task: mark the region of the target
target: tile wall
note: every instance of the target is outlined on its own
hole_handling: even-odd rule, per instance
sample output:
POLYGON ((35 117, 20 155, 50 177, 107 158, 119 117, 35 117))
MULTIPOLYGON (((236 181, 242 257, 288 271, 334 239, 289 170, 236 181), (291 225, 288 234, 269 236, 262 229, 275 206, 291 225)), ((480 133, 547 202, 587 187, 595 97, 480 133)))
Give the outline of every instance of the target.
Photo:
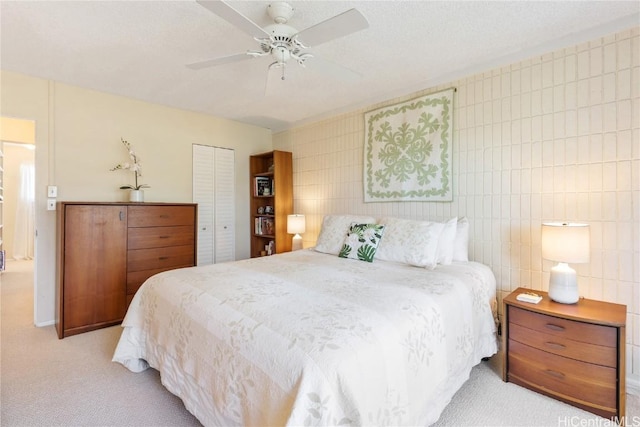
POLYGON ((591 227, 591 259, 588 264, 576 265, 581 294, 585 297, 627 304, 627 369, 628 387, 640 390, 640 27, 478 74, 383 103, 274 135, 274 148, 292 151, 294 159, 294 210, 307 216, 307 230, 303 237, 305 247, 314 246, 324 214, 351 213, 419 219, 445 220, 455 216, 467 216, 471 223, 470 259, 488 264, 497 276, 499 300, 518 286, 547 290, 550 262, 540 257, 540 230, 542 221, 587 221, 591 227), (449 87, 457 88, 454 104, 454 201, 450 203, 405 202, 401 203, 363 203, 363 182, 364 112, 444 89, 449 87))

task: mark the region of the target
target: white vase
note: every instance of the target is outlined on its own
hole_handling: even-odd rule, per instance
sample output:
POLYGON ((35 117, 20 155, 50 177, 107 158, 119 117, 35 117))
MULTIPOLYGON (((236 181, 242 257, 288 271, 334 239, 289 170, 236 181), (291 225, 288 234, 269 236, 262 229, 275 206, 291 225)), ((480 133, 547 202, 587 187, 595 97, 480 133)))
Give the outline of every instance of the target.
POLYGON ((132 202, 144 202, 144 191, 142 190, 131 190, 130 193, 129 200, 132 202))

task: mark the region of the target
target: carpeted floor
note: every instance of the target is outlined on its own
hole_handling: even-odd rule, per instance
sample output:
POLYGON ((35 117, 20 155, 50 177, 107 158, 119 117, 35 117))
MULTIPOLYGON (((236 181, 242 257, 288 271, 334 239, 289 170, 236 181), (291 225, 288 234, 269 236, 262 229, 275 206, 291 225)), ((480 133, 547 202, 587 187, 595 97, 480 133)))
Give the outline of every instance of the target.
MULTIPOLYGON (((33 327, 33 274, 31 261, 9 262, 8 270, 0 276, 1 300, 0 382, 1 403, 0 426, 200 426, 199 422, 185 409, 181 401, 162 386, 157 371, 149 370, 139 374, 131 373, 119 364, 110 361, 121 331, 119 326, 108 328, 58 340, 54 326, 39 328, 33 327)), ((499 355, 473 369, 470 379, 454 397, 436 424, 438 426, 608 426, 607 420, 501 380, 499 355)), ((628 425, 640 425, 640 398, 628 395, 627 406, 628 425)))

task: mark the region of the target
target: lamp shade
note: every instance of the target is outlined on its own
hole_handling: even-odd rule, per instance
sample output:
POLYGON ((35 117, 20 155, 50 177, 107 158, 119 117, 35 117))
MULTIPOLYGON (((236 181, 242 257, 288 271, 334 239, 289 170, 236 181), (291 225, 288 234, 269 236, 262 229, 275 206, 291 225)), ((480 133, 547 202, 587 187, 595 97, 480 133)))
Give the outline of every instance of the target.
POLYGON ((287 234, 301 234, 305 232, 305 226, 306 228, 305 220, 305 216, 301 214, 291 214, 293 215, 288 215, 287 220, 287 234))
POLYGON ((590 233, 588 224, 572 223, 542 223, 542 230, 541 240, 542 252, 542 257, 546 259, 564 263, 585 263, 589 261, 590 255, 590 233))

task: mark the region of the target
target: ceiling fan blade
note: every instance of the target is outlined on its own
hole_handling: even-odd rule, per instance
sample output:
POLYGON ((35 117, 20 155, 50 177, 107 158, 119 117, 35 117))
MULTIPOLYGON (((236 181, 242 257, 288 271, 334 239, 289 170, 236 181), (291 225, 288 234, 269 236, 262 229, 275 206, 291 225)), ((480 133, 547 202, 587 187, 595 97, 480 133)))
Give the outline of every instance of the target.
POLYGON ((238 28, 247 34, 254 38, 262 38, 269 37, 269 34, 255 23, 237 11, 224 1, 218 0, 213 1, 203 0, 196 0, 199 4, 220 17, 238 28))
POLYGON ((314 47, 321 44, 353 33, 369 27, 368 21, 357 9, 351 9, 350 10, 321 22, 313 26, 299 32, 297 35, 299 39, 305 46, 314 47))
POLYGON ((337 63, 336 63, 315 55, 314 56, 306 60, 307 68, 329 75, 339 80, 348 81, 354 81, 362 78, 362 74, 337 63))
POLYGON ((285 65, 283 66, 271 66, 267 69, 267 73, 265 81, 264 97, 281 93, 286 90, 292 77, 293 77, 292 72, 296 68, 285 65))
POLYGON ((243 60, 247 59, 251 59, 252 57, 245 53, 241 53, 234 55, 207 60, 189 64, 186 65, 186 67, 194 70, 197 70, 215 66, 243 60))
POLYGON ((277 89, 276 86, 280 86, 280 82, 276 81, 279 79, 280 71, 278 70, 269 68, 267 71, 265 80, 264 95, 266 97, 277 93, 277 89))
POLYGON ((272 66, 267 69, 267 73, 265 85, 265 97, 285 94, 290 96, 294 96, 295 88, 302 83, 301 82, 307 73, 308 69, 301 67, 294 63, 289 63, 283 67, 277 66, 272 66))

